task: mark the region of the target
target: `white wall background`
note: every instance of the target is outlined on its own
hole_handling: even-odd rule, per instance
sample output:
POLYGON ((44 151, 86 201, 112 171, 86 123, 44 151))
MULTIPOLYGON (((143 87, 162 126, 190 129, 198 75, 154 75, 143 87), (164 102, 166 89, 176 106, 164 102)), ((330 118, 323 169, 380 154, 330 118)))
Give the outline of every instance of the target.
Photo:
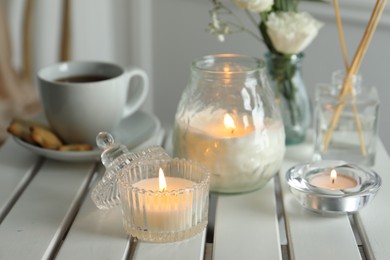
MULTIPOLYGON (((150 36, 152 32, 150 28, 151 24, 151 8, 148 0, 144 1, 136 0, 71 0, 72 19, 71 24, 71 58, 75 60, 96 60, 114 62, 126 67, 138 66, 146 70, 148 74, 152 76, 151 53, 151 43, 150 36)), ((35 6, 33 13, 34 19, 32 24, 33 36, 32 42, 33 48, 33 66, 35 72, 43 67, 58 61, 63 0, 34 0, 35 6)), ((22 19, 24 6, 27 0, 0 0, 8 15, 9 26, 12 39, 14 64, 16 68, 20 68, 21 64, 22 19)), ((144 110, 153 110, 153 89, 144 105, 144 110)))
MULTIPOLYGON (((126 66, 139 66, 146 70, 151 77, 153 89, 143 109, 154 111, 166 126, 173 123, 176 106, 189 77, 190 65, 194 58, 208 54, 225 53, 239 53, 262 57, 266 51, 263 45, 257 42, 247 34, 239 34, 231 36, 223 44, 205 32, 209 19, 210 0, 72 0, 72 31, 73 59, 80 59, 113 61, 126 66)), ((303 72, 308 91, 312 96, 315 85, 320 82, 329 82, 332 71, 342 68, 343 64, 332 5, 302 2, 301 9, 307 10, 326 24, 319 35, 305 52, 306 56, 304 63, 303 72)), ((365 84, 378 86, 381 103, 379 133, 387 148, 390 149, 390 135, 387 130, 390 120, 386 114, 390 111, 390 87, 387 79, 390 74, 390 44, 390 8, 387 6, 362 65, 361 70, 365 84)), ((59 38, 61 0, 36 0, 37 7, 35 11, 34 34, 34 65, 36 70, 46 65, 57 61, 59 38)), ((349 56, 352 57, 361 38, 375 0, 341 0, 340 5, 349 56)), ((25 0, 1 0, 7 9, 12 35, 15 66, 20 66, 20 35, 22 6, 25 0)))

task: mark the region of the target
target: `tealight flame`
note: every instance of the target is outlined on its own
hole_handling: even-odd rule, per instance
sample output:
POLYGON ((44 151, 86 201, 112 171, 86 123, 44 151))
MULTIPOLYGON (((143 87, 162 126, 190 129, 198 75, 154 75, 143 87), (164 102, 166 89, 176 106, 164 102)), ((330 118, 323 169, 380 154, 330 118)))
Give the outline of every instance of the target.
POLYGON ((165 176, 163 171, 160 167, 159 170, 159 191, 163 192, 164 191, 166 190, 167 186, 165 176))
POLYGON ((332 181, 332 184, 334 184, 334 183, 337 178, 337 174, 336 170, 333 169, 330 174, 330 177, 332 181))
POLYGON ((224 124, 226 128, 231 129, 232 134, 233 133, 236 127, 233 119, 230 115, 226 113, 224 117, 224 124))

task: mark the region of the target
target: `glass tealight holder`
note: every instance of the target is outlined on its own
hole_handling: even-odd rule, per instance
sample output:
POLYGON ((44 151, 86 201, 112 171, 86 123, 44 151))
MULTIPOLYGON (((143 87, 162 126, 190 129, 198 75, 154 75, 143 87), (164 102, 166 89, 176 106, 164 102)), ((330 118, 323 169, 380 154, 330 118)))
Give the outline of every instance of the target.
POLYGON ((375 87, 363 86, 361 75, 353 75, 350 79, 346 79, 344 71, 336 71, 333 75, 332 84, 319 84, 316 88, 316 103, 314 122, 314 160, 343 160, 360 164, 367 166, 372 166, 375 161, 378 125, 379 98, 375 87), (352 91, 342 99, 342 88, 344 84, 349 84, 352 91))
POLYGON ((194 236, 202 231, 206 227, 208 219, 209 185, 210 176, 208 170, 200 164, 194 161, 176 158, 171 160, 161 160, 145 162, 140 162, 125 168, 119 175, 119 188, 122 208, 123 222, 125 230, 133 236, 144 241, 165 243, 183 240, 194 236))
POLYGON ((230 54, 204 56, 194 61, 191 67, 191 75, 187 86, 183 93, 176 112, 173 139, 175 157, 186 158, 200 162, 210 170, 211 176, 211 190, 215 192, 228 193, 237 193, 253 191, 262 187, 277 173, 280 168, 285 151, 285 134, 282 120, 279 110, 274 101, 274 96, 267 77, 265 62, 262 60, 246 56, 230 54))
POLYGON ((381 186, 381 178, 377 173, 365 167, 341 161, 327 160, 306 163, 297 165, 289 169, 286 174, 286 180, 293 195, 303 207, 312 211, 326 215, 336 215, 356 212, 368 204, 374 198, 381 186))

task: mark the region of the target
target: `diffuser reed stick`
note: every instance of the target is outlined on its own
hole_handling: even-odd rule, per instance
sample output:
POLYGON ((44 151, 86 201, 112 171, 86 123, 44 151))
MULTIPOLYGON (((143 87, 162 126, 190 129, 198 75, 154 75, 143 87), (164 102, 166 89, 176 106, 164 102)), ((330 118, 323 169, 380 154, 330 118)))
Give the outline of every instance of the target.
POLYGON ((333 0, 335 13, 337 26, 338 30, 340 43, 341 45, 344 62, 346 70, 350 69, 349 68, 349 64, 347 54, 346 47, 343 30, 342 26, 342 22, 340 14, 338 0, 333 0))
MULTIPOLYGON (((342 50, 343 57, 344 61, 345 69, 347 72, 349 69, 349 65, 345 41, 342 24, 339 8, 338 0, 333 0, 336 19, 339 36, 340 43, 342 50)), ((361 148, 361 152, 363 156, 365 156, 367 152, 366 151, 366 147, 364 139, 363 131, 360 119, 356 105, 355 100, 355 93, 352 92, 352 101, 351 103, 355 121, 358 129, 358 134, 361 148)), ((349 82, 349 84, 354 84, 351 82, 349 82)), ((326 146, 325 150, 328 148, 326 146)), ((328 143, 331 140, 329 139, 328 143)))

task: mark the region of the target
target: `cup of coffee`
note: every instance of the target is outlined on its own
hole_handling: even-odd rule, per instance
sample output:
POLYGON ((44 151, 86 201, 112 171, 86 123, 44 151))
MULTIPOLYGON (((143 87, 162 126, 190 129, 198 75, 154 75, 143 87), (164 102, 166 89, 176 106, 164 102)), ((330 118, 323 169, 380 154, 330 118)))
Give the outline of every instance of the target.
POLYGON ((40 96, 44 112, 51 127, 62 140, 67 143, 87 143, 95 145, 95 139, 97 134, 102 131, 112 132, 118 125, 122 119, 131 115, 138 110, 145 100, 149 89, 149 80, 147 74, 141 69, 137 68, 125 69, 115 64, 103 62, 85 61, 70 61, 52 65, 41 69, 38 73, 38 83, 40 96))

